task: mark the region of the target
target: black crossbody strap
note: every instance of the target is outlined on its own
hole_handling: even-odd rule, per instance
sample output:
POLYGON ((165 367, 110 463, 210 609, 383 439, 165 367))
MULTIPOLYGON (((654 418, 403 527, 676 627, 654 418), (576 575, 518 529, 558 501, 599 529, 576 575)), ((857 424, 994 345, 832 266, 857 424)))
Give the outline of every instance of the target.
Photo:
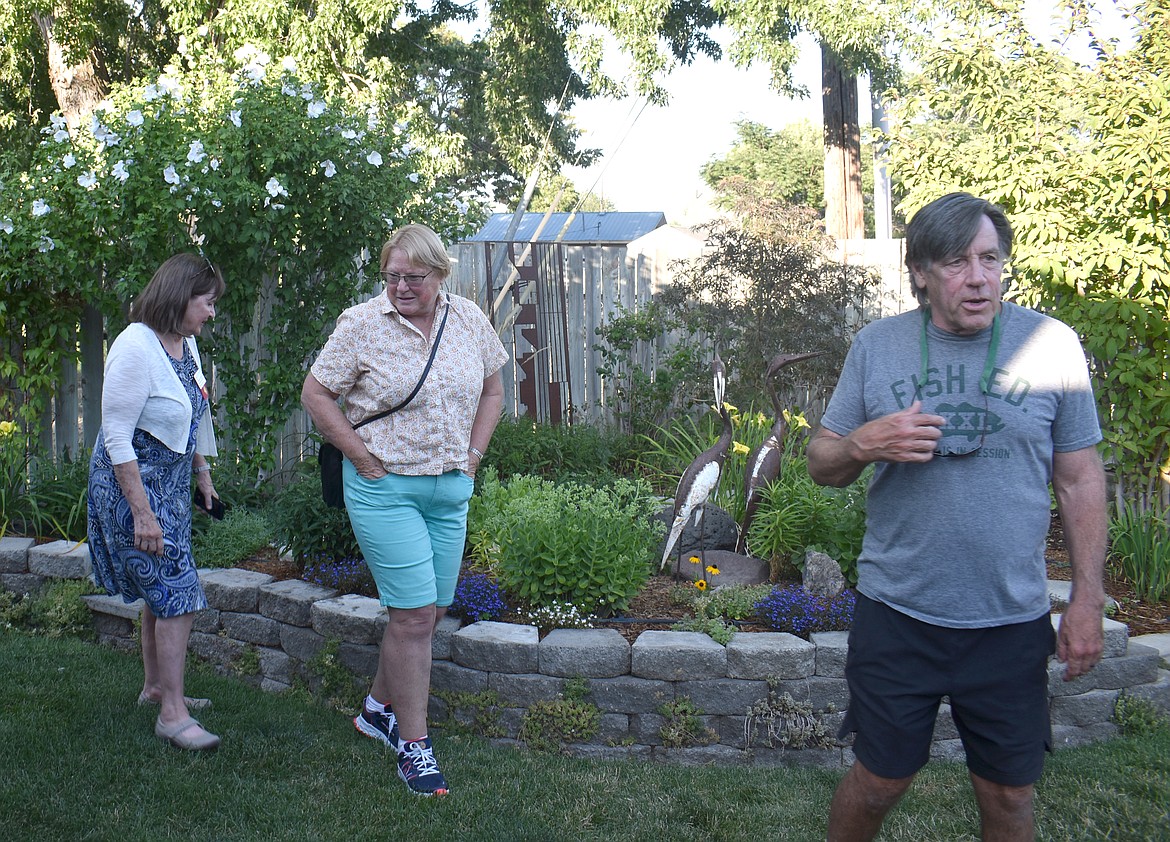
POLYGON ((442 319, 428 360, 420 378, 412 391, 405 399, 395 406, 353 425, 355 430, 365 425, 394 413, 406 406, 414 399, 424 383, 429 373, 442 337, 450 307, 449 302, 445 306, 443 319, 442 319))

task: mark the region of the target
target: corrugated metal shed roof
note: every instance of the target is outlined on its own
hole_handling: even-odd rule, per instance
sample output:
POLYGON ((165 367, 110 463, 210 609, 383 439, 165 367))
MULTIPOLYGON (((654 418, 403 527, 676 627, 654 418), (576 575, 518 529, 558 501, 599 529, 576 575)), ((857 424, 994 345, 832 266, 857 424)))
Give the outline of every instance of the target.
MULTIPOLYGON (((563 243, 610 243, 625 244, 665 224, 666 220, 663 212, 592 212, 575 214, 566 229, 565 224, 571 214, 565 213, 552 213, 534 241, 533 236, 544 217, 543 213, 531 212, 524 215, 514 238, 517 242, 553 242, 564 227, 563 243)), ((498 213, 491 216, 480 231, 465 242, 502 242, 512 218, 511 213, 498 213)))

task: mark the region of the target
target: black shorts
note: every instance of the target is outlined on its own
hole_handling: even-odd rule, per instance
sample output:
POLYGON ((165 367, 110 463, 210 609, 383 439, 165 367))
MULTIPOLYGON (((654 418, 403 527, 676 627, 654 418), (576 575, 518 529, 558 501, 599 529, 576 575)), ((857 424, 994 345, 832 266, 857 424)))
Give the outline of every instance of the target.
POLYGON ((859 594, 850 635, 846 671, 851 700, 839 736, 855 733, 853 752, 870 773, 894 779, 912 776, 927 762, 939 707, 944 696, 949 697, 952 716, 966 752, 968 769, 979 777, 1004 786, 1026 786, 1041 777, 1045 753, 1051 747, 1047 662, 1055 650, 1055 635, 1048 614, 1033 621, 990 628, 956 629, 927 624, 859 594))

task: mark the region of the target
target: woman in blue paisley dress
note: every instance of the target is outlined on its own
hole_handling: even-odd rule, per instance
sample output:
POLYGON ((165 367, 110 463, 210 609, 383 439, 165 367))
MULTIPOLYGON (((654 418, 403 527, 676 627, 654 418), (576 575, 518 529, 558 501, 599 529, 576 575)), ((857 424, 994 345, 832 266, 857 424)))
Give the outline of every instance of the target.
POLYGON ((210 701, 184 696, 184 674, 188 640, 196 611, 208 607, 193 560, 191 541, 191 479, 193 470, 202 504, 209 508, 216 497, 206 457, 217 455, 204 374, 194 338, 215 314, 215 303, 226 289, 220 271, 202 256, 179 253, 163 263, 130 308, 130 324, 114 341, 107 356, 102 397, 102 423, 91 459, 88 492, 88 534, 96 582, 112 595, 120 595, 127 603, 143 599, 141 647, 145 676, 138 704, 160 706, 154 733, 174 746, 192 751, 218 748, 220 738, 206 731, 189 711, 210 706, 210 701))

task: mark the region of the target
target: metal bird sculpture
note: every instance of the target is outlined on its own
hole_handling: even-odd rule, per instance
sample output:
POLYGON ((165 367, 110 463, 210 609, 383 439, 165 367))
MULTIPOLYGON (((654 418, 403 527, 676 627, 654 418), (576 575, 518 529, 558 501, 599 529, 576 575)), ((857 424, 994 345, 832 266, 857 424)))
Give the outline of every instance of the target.
POLYGON ((821 355, 823 351, 799 354, 783 354, 775 356, 770 362, 765 372, 765 387, 770 397, 773 409, 773 423, 770 431, 762 443, 749 454, 744 479, 745 512, 735 551, 742 555, 746 553, 746 540, 765 487, 779 476, 787 428, 783 411, 772 378, 787 365, 821 355))
POLYGON ((716 443, 698 456, 684 472, 677 487, 674 504, 673 518, 663 551, 660 569, 665 569, 670 554, 677 544, 687 523, 692 520, 697 525, 701 524, 703 507, 718 486, 723 464, 732 443, 732 428, 731 419, 724 403, 725 389, 725 369, 717 351, 712 366, 715 401, 722 420, 722 431, 716 443))

